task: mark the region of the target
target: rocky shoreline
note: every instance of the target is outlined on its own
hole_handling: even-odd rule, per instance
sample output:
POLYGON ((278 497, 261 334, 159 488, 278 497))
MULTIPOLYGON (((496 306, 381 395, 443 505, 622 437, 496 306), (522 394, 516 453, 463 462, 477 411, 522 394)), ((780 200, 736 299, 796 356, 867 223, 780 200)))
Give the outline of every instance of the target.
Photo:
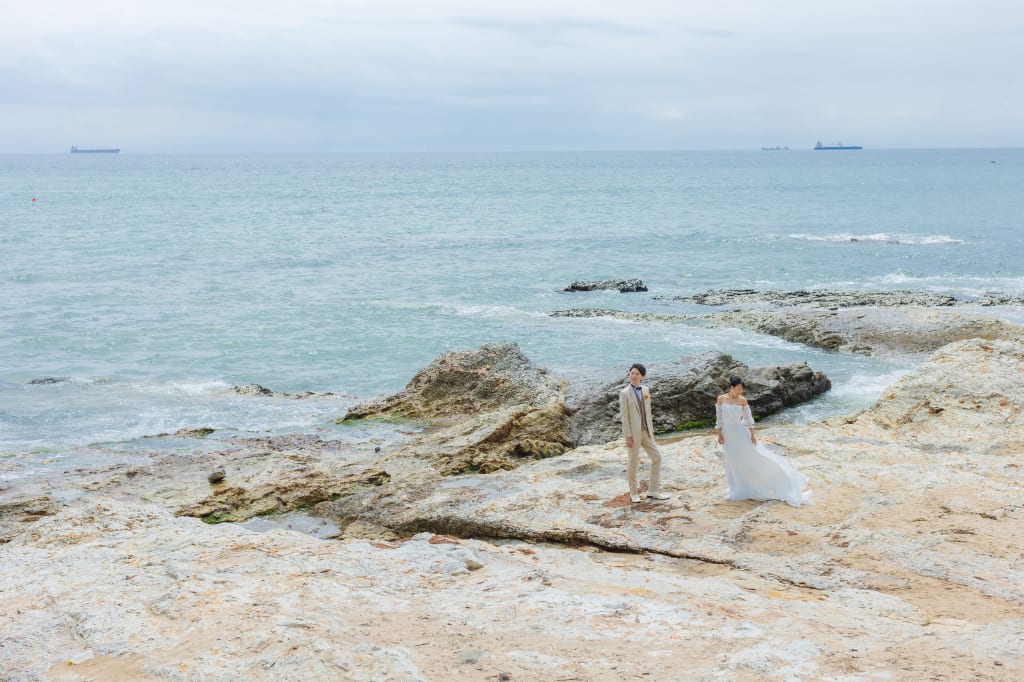
POLYGON ((829 379, 805 364, 757 369, 717 352, 648 368, 658 430, 665 432, 663 486, 675 496, 668 503, 631 505, 624 492, 625 453, 614 422, 620 376, 562 377, 532 362, 512 343, 443 355, 413 377, 403 392, 351 408, 337 428, 392 425, 405 435, 350 444, 329 434, 245 438, 196 429, 162 437, 204 443, 191 453, 152 451, 144 462, 74 471, 37 484, 0 489, 0 664, 9 680, 164 679, 307 679, 410 680, 464 679, 545 680, 696 679, 1019 679, 1024 676, 1024 505, 1022 499, 1024 341, 1019 327, 954 307, 875 306, 830 311, 819 308, 716 312, 698 319, 631 318, 657 324, 721 324, 777 334, 789 323, 802 342, 840 352, 911 352, 924 358, 865 411, 808 425, 778 424, 758 428, 762 440, 809 476, 816 504, 796 510, 778 502, 726 502, 720 449, 707 428, 708 408, 730 372, 745 375, 756 414, 770 414, 828 391, 829 379))
POLYGON ((1024 296, 1016 296, 995 292, 988 292, 976 297, 960 298, 950 295, 905 290, 897 291, 873 291, 863 292, 816 290, 783 291, 743 289, 722 289, 707 291, 689 296, 655 296, 655 300, 669 300, 715 306, 759 304, 770 304, 775 306, 825 308, 833 309, 855 307, 896 307, 913 306, 936 307, 965 306, 1024 306, 1024 296))
POLYGON ((953 297, 914 292, 763 292, 751 290, 718 290, 687 297, 655 298, 718 307, 733 305, 753 306, 695 314, 652 313, 590 308, 557 310, 548 314, 560 318, 587 318, 602 317, 646 323, 683 324, 721 328, 737 328, 829 351, 873 355, 924 355, 956 341, 978 338, 991 340, 1023 338, 1024 328, 998 318, 990 308, 997 305, 1024 305, 1024 298, 995 294, 970 302, 971 308, 953 297))

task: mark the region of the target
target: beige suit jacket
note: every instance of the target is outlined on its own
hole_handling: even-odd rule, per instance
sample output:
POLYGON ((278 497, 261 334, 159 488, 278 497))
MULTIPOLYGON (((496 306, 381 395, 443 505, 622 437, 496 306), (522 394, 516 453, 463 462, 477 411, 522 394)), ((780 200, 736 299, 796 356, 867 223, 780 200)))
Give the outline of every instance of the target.
MULTIPOLYGON (((620 393, 620 415, 622 423, 622 432, 623 438, 632 437, 637 447, 641 443, 643 432, 643 424, 639 407, 634 390, 631 384, 627 384, 620 393)), ((649 437, 654 437, 650 395, 646 386, 641 386, 644 398, 643 400, 649 437)))

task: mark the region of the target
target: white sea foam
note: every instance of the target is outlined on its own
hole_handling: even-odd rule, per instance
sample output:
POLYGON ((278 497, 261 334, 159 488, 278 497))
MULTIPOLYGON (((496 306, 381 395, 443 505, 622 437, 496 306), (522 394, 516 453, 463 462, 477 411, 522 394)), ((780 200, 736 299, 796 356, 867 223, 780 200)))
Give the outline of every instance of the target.
POLYGON ((919 275, 897 272, 867 278, 857 284, 861 286, 897 286, 951 294, 960 297, 979 297, 994 292, 1015 295, 1024 294, 1024 277, 1017 276, 1007 277, 982 277, 963 275, 919 275))
POLYGON ((148 384, 142 388, 159 392, 165 392, 180 393, 191 396, 198 396, 219 393, 231 388, 231 385, 223 381, 217 380, 198 380, 194 381, 172 382, 165 384, 148 384))
POLYGON ((945 235, 931 235, 884 233, 863 234, 847 233, 819 234, 796 233, 786 235, 788 239, 837 243, 862 243, 904 245, 949 245, 964 244, 964 240, 945 235))
POLYGON ((879 374, 855 373, 840 381, 835 382, 830 392, 835 397, 842 400, 854 399, 859 400, 869 399, 874 400, 878 399, 886 389, 894 384, 911 370, 911 368, 903 368, 879 374))

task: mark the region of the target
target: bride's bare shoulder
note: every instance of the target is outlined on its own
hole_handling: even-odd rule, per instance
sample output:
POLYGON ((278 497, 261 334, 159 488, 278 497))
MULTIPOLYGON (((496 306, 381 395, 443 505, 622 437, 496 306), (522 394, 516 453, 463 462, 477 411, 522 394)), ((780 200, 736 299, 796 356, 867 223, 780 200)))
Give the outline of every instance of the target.
POLYGON ((719 395, 717 399, 716 404, 721 404, 725 401, 728 396, 728 394, 721 394, 723 395, 719 395))
POLYGON ((742 406, 747 406, 748 402, 746 398, 741 396, 740 396, 739 400, 739 404, 742 406))

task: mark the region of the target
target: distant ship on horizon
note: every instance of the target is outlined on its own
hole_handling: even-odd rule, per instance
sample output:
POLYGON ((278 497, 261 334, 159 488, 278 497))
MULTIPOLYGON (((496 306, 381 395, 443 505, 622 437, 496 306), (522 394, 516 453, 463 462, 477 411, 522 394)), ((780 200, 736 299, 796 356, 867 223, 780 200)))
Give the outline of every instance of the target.
POLYGON ((98 149, 81 149, 76 146, 71 146, 70 151, 71 154, 116 154, 120 153, 120 148, 98 149))
POLYGON ((776 151, 789 150, 789 146, 774 146, 772 147, 762 147, 761 150, 766 151, 776 151))
POLYGON ((835 145, 824 145, 819 138, 814 148, 816 150, 860 150, 864 147, 855 145, 843 145, 842 141, 840 141, 835 145))

